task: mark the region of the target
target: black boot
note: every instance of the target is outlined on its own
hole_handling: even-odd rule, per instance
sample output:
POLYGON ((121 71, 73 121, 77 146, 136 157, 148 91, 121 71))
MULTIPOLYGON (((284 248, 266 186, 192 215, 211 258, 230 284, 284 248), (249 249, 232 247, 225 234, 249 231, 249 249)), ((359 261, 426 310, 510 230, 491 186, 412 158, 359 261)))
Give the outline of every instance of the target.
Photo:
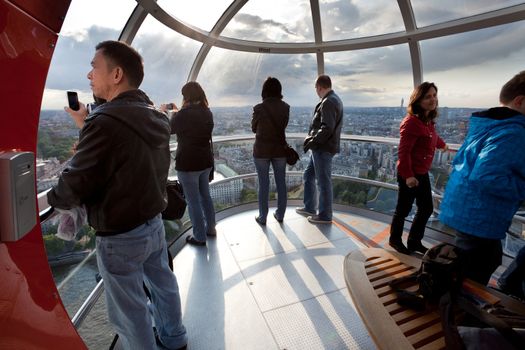
POLYGON ((407 242, 407 247, 410 253, 414 252, 418 252, 422 254, 424 254, 427 252, 428 248, 424 246, 421 242, 422 241, 410 240, 410 238, 407 242))
POLYGON ((389 241, 389 245, 397 251, 403 254, 410 255, 410 252, 408 248, 403 244, 401 239, 396 239, 390 238, 389 241))

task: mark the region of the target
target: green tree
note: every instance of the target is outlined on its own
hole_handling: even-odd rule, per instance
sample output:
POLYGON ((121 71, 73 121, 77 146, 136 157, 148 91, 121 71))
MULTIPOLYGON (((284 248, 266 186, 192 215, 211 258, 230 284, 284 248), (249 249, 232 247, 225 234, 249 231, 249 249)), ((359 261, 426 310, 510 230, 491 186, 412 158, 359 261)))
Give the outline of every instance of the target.
POLYGON ((68 136, 64 136, 60 135, 56 132, 50 130, 44 129, 43 130, 39 130, 37 144, 37 154, 45 159, 55 157, 62 162, 68 159, 72 156, 72 148, 74 144, 78 139, 77 137, 68 136))
POLYGON ((244 203, 257 201, 257 194, 256 190, 244 188, 241 192, 241 203, 244 203))
POLYGON ((65 241, 59 238, 52 234, 53 235, 47 235, 43 236, 45 248, 48 256, 56 256, 64 252, 65 246, 65 241))

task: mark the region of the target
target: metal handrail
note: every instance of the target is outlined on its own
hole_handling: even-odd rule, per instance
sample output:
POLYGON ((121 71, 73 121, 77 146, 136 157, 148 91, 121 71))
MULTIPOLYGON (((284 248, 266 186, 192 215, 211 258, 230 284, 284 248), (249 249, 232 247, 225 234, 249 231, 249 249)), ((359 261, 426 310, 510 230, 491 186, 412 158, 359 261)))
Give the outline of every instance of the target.
MULTIPOLYGON (((357 135, 345 134, 341 134, 341 140, 348 141, 366 142, 375 143, 385 144, 387 145, 398 146, 399 142, 399 138, 394 138, 377 136, 357 135)), ((250 141, 255 139, 255 135, 249 134, 241 134, 239 135, 221 135, 213 136, 213 142, 216 143, 228 142, 243 141, 250 141)), ((304 138, 308 136, 306 133, 287 133, 286 136, 287 139, 300 140, 304 140, 304 138)), ((461 145, 457 144, 448 144, 449 150, 454 152, 458 150, 461 145)), ((176 151, 177 142, 170 142, 170 151, 176 151)))
MULTIPOLYGON (((397 146, 399 142, 399 139, 386 137, 359 135, 355 135, 341 134, 341 140, 348 141, 379 143, 389 145, 397 146)), ((221 135, 213 137, 214 143, 232 142, 239 141, 250 141, 255 139, 255 135, 251 134, 243 134, 239 135, 235 135, 225 136, 221 135)), ((41 217, 45 212, 50 207, 47 201, 47 195, 48 190, 38 193, 38 204, 41 217)), ((302 140, 308 135, 305 133, 290 133, 286 134, 286 139, 298 140, 302 140)), ((456 151, 459 149, 460 145, 456 144, 449 144, 449 150, 456 151)), ((177 142, 172 142, 170 145, 170 151, 175 151, 177 146, 177 142)))
POLYGON ((76 329, 79 329, 83 322, 89 314, 102 294, 104 290, 103 284, 103 280, 101 279, 89 295, 76 313, 71 320, 76 329))

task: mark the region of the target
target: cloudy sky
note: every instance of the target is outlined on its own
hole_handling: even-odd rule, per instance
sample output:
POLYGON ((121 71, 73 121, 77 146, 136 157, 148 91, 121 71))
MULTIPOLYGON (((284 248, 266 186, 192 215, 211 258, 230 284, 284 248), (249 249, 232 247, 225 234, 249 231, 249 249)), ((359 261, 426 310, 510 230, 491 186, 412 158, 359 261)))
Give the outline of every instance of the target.
MULTIPOLYGON (((500 87, 517 72, 524 69, 525 43, 523 36, 525 21, 513 24, 421 42, 421 49, 425 80, 434 81, 439 89, 440 105, 452 107, 488 107, 496 105, 500 87)), ((262 83, 267 76, 274 76, 282 80, 284 100, 295 106, 312 106, 318 101, 313 86, 317 71, 315 54, 290 55, 245 53, 213 48, 208 55, 197 79, 203 85, 212 106, 245 106, 259 103, 262 83)), ((48 76, 42 109, 61 108, 66 104, 65 90, 78 90, 82 101, 91 102, 89 84, 86 77, 96 44, 102 40, 116 39, 136 4, 134 0, 73 0, 60 35, 48 76)), ((383 48, 325 54, 325 72, 332 77, 334 88, 341 96, 346 106, 398 106, 402 98, 407 100, 413 86, 411 66, 408 45, 397 45, 383 48)), ((156 103, 181 100, 180 92, 201 44, 172 31, 148 16, 132 44, 144 57, 146 76, 142 87, 156 103)), ((284 42, 312 42, 314 37, 309 0, 250 0, 228 25, 222 35, 242 39, 284 42)), ((320 0, 323 40, 336 40, 403 31, 404 26, 396 0, 320 0)), ((447 0, 436 1, 412 0, 418 26, 429 25, 520 3, 516 1, 473 0, 469 1, 447 0)), ((158 0, 159 4, 176 18, 209 31, 232 0, 158 0)))

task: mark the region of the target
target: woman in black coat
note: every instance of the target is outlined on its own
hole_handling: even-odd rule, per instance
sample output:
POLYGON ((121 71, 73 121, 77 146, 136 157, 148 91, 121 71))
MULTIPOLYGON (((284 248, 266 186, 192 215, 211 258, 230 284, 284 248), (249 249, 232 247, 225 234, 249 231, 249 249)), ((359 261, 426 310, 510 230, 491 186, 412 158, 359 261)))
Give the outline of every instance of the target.
POLYGON ((208 102, 202 87, 196 82, 189 82, 182 87, 183 105, 180 110, 174 109, 176 113, 172 116, 170 123, 171 127, 171 133, 177 135, 177 144, 175 169, 177 170, 177 176, 182 185, 188 206, 189 213, 193 228, 193 236, 187 236, 187 242, 193 245, 206 245, 206 236, 214 236, 216 232, 215 212, 209 189, 209 176, 214 164, 213 153, 211 146, 211 138, 214 125, 212 113, 208 107, 208 102))
POLYGON ((277 203, 277 210, 272 214, 278 222, 282 222, 285 214, 287 203, 286 175, 285 132, 289 118, 289 105, 282 100, 282 88, 278 79, 272 77, 268 77, 263 85, 261 94, 263 102, 253 107, 252 126, 252 131, 256 134, 253 152, 254 161, 258 177, 258 192, 259 214, 255 219, 260 225, 265 225, 268 212, 269 188, 269 168, 271 163, 273 169, 278 198, 277 203))

